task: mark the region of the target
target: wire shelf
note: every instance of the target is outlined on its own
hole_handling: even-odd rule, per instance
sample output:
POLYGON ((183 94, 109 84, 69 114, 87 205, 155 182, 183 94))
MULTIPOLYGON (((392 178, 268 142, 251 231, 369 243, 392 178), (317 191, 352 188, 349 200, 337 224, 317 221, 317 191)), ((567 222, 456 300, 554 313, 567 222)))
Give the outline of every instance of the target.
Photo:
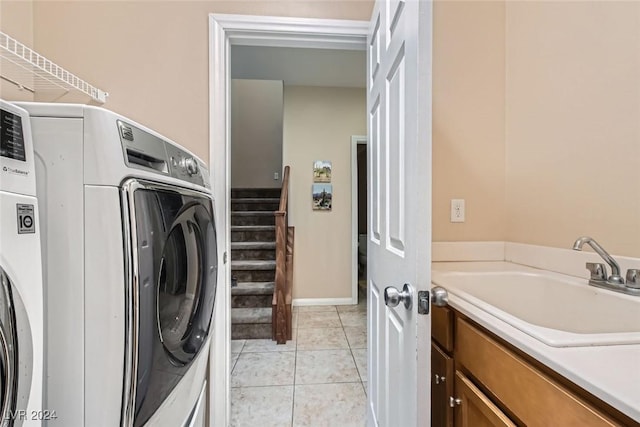
POLYGON ((0 31, 0 78, 14 84, 20 88, 34 93, 44 90, 61 90, 67 92, 74 90, 84 93, 99 103, 106 103, 108 93, 95 87, 51 61, 4 33, 0 31))

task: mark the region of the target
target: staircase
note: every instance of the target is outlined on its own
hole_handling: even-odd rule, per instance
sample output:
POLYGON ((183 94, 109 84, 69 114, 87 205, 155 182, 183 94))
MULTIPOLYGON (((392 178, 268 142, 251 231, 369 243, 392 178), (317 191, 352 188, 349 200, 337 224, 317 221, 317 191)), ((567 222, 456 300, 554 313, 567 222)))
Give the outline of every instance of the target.
POLYGON ((232 339, 272 339, 272 304, 276 266, 275 256, 276 252, 275 223, 274 213, 278 208, 281 189, 231 189, 231 244, 232 308, 231 312, 232 328, 232 339))

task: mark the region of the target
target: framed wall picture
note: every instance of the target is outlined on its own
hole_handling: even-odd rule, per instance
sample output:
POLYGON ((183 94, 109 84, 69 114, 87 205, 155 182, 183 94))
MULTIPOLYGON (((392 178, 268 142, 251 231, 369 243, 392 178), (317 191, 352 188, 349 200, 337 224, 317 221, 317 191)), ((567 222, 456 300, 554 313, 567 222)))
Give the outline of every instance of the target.
POLYGON ((333 193, 331 184, 317 183, 312 185, 312 210, 330 211, 332 208, 332 197, 333 193))
POLYGON ((316 160, 318 161, 314 161, 313 170, 313 183, 327 183, 331 182, 332 165, 331 161, 316 160))

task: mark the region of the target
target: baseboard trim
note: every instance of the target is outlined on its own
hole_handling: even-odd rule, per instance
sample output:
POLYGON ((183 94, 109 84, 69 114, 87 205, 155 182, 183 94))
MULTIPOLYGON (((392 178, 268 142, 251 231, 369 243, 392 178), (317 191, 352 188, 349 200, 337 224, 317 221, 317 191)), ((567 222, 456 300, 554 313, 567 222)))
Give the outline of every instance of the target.
POLYGON ((503 261, 505 258, 505 242, 501 241, 469 241, 451 242, 441 241, 432 243, 432 262, 456 262, 479 261, 503 261))
MULTIPOLYGON (((575 251, 569 248, 559 248, 542 246, 511 242, 506 242, 505 247, 505 260, 509 262, 525 265, 536 268, 560 273, 577 277, 588 278, 589 274, 585 267, 585 262, 593 262, 600 263, 604 262, 599 256, 589 250, 581 251, 575 251)), ((618 262, 621 268, 623 277, 627 269, 632 268, 640 268, 640 259, 622 256, 613 254, 614 259, 618 262)))
POLYGON ((345 298, 307 298, 293 299, 292 304, 294 306, 302 306, 325 305, 351 305, 355 304, 350 296, 345 298))

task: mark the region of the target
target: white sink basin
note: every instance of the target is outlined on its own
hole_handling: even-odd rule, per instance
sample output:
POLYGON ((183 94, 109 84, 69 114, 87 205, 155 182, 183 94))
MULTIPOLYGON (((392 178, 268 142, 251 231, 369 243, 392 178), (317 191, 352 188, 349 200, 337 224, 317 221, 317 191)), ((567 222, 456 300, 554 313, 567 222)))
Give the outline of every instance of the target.
POLYGON ((588 286, 586 279, 580 279, 549 272, 533 270, 532 272, 517 271, 439 272, 434 271, 432 280, 434 284, 444 287, 452 294, 495 316, 550 346, 559 347, 572 347, 598 345, 629 344, 640 343, 640 297, 630 296, 588 286))

